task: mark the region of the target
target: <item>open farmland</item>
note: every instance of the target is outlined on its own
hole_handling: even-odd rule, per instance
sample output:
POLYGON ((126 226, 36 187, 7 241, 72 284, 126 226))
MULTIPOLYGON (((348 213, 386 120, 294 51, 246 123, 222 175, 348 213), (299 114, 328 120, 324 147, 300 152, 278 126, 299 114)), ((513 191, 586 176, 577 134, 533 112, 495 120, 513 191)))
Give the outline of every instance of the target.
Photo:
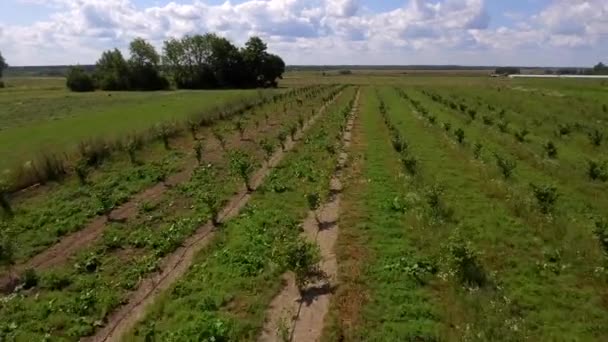
POLYGON ((539 80, 488 78, 483 71, 412 73, 366 70, 343 75, 306 71, 287 73, 276 91, 247 90, 67 93, 56 79, 7 79, 8 88, 0 90, 0 141, 3 169, 34 158, 47 149, 62 158, 62 167, 47 166, 43 176, 21 169, 11 179, 34 187, 4 187, 0 281, 0 340, 107 341, 529 341, 561 340, 604 341, 608 339, 608 87, 602 80, 539 80))

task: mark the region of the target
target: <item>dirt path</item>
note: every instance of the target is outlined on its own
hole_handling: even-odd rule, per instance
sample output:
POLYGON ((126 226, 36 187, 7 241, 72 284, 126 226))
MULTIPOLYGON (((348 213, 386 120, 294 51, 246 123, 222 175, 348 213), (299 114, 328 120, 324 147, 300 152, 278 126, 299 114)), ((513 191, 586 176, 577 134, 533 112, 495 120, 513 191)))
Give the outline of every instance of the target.
MULTIPOLYGON (((196 231, 182 246, 163 260, 160 273, 155 274, 143 280, 129 298, 127 303, 115 311, 109 316, 107 324, 92 337, 84 339, 82 341, 119 341, 122 336, 136 325, 145 315, 147 308, 153 303, 156 296, 173 285, 178 279, 182 277, 192 264, 196 254, 211 242, 215 232, 211 224, 207 223, 196 231)), ((296 135, 296 142, 290 139, 286 142, 284 151, 280 150, 275 153, 267 164, 263 165, 251 179, 252 189, 257 189, 262 183, 264 179, 270 172, 273 166, 280 162, 286 153, 294 147, 297 141, 324 112, 330 103, 323 105, 319 110, 304 126, 296 135)), ((220 222, 224 222, 238 214, 251 197, 244 186, 229 202, 219 216, 220 222)))
POLYGON ((357 92, 355 103, 342 138, 343 142, 343 150, 339 156, 337 168, 330 182, 330 189, 331 195, 328 201, 318 212, 321 226, 317 224, 314 212, 310 212, 303 224, 305 236, 319 245, 322 260, 320 266, 325 275, 324 279, 309 286, 301 296, 296 284, 294 276, 290 273, 284 275, 285 288, 272 301, 268 310, 266 323, 258 341, 318 341, 323 330, 325 317, 328 311, 331 297, 336 288, 338 282, 337 275, 338 271, 336 255, 334 249, 339 232, 338 220, 342 187, 341 180, 341 171, 346 165, 348 158, 347 152, 351 142, 351 134, 358 105, 360 93, 357 92))

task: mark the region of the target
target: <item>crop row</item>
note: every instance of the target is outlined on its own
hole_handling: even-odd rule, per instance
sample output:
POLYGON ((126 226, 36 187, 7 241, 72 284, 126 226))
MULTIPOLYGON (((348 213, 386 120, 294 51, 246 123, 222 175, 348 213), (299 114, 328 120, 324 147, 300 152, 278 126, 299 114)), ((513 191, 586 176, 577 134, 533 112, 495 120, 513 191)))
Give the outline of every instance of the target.
POLYGON ((589 232, 595 229, 594 220, 587 217, 590 213, 577 198, 585 198, 570 188, 558 189, 551 185, 551 178, 526 165, 518 166, 517 177, 513 177, 513 166, 505 146, 495 143, 488 136, 482 145, 480 138, 486 135, 483 129, 459 128, 446 129, 438 124, 447 117, 440 111, 429 111, 423 103, 400 91, 399 95, 411 105, 416 116, 406 115, 398 118, 392 110, 392 118, 402 122, 400 132, 412 135, 419 151, 424 177, 441 180, 441 196, 428 197, 428 204, 441 203, 443 197, 451 204, 436 211, 452 219, 440 221, 451 228, 448 232, 436 229, 421 242, 425 245, 438 243, 448 255, 436 257, 440 266, 435 285, 446 314, 442 319, 448 326, 445 333, 485 339, 504 339, 506 335, 516 339, 524 337, 550 338, 563 334, 570 336, 604 336, 607 332, 601 328, 605 314, 601 306, 601 278, 605 277, 602 254, 595 237, 589 232), (486 148, 493 152, 497 168, 492 168, 482 153, 486 148), (452 268, 441 268, 442 260, 456 262, 452 268), (442 280, 451 278, 457 281, 451 284, 462 284, 455 288, 442 280), (579 312, 585 319, 572 319, 572 312, 579 312), (576 287, 583 281, 588 285, 585 290, 576 287), (477 143, 467 143, 469 138, 477 143))
MULTIPOLYGON (((204 160, 187 183, 171 188, 169 194, 156 203, 143 203, 139 206, 137 217, 125 222, 112 222, 111 226, 103 232, 102 238, 92 246, 84 249, 62 266, 39 272, 28 272, 18 290, 6 298, 5 306, 0 310, 4 326, 0 330, 6 332, 6 337, 35 338, 48 334, 60 339, 72 339, 91 334, 104 320, 110 312, 128 298, 129 292, 137 287, 141 279, 158 270, 164 257, 173 251, 202 224, 212 217, 213 213, 206 189, 212 188, 218 191, 211 194, 218 205, 224 204, 230 196, 251 173, 260 162, 256 156, 263 156, 262 148, 258 147, 259 154, 235 150, 229 152, 218 161, 210 165, 204 160), (16 323, 17 328, 11 328, 16 323)), ((294 114, 293 118, 285 123, 295 122, 298 116, 294 114)), ((335 96, 339 88, 326 96, 335 96)), ((273 142, 274 146, 280 145, 278 138, 273 142)), ((309 113, 302 112, 301 116, 308 117, 309 113)), ((279 131, 288 130, 287 126, 279 131)))
MULTIPOLYGON (((147 162, 144 155, 133 163, 127 160, 104 164, 94 173, 88 175, 85 182, 74 180, 60 184, 41 194, 18 202, 12 218, 0 222, 3 227, 3 242, 10 238, 16 247, 14 261, 20 261, 32 256, 59 240, 67 234, 80 230, 92 219, 100 215, 105 215, 112 221, 110 214, 114 208, 128 201, 136 193, 157 183, 171 185, 171 175, 186 167, 184 178, 189 177, 188 169, 197 164, 194 160, 190 162, 186 151, 177 148, 169 151, 161 160, 147 162)), ((294 126, 299 116, 307 115, 311 100, 314 107, 315 99, 325 96, 334 90, 329 89, 308 98, 306 107, 292 109, 288 112, 279 110, 267 121, 260 116, 268 117, 273 105, 267 108, 263 107, 254 114, 247 125, 248 136, 246 141, 240 138, 246 127, 246 123, 242 119, 227 122, 214 128, 213 133, 214 138, 208 137, 202 141, 204 135, 198 134, 192 144, 196 155, 203 159, 213 161, 222 151, 222 147, 234 148, 241 145, 258 151, 258 142, 254 140, 261 136, 270 138, 277 122, 292 122, 294 126), (237 124, 239 128, 235 138, 230 131, 236 130, 237 124), (263 120, 263 127, 258 123, 263 120)), ((292 127, 285 127, 282 132, 287 132, 292 127)))

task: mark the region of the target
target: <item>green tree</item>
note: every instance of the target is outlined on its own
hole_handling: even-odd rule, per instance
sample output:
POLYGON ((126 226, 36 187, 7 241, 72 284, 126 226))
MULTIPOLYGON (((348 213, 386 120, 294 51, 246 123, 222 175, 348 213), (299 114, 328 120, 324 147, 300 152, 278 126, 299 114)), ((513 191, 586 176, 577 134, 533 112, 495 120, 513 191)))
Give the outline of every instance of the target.
POLYGON ((78 66, 73 66, 68 70, 67 77, 66 85, 71 91, 78 92, 89 92, 95 90, 95 83, 91 75, 87 74, 82 67, 78 66))
POLYGON ((0 53, 0 78, 2 78, 4 69, 8 68, 8 65, 1 52, 0 53))
POLYGON ((165 78, 161 76, 159 67, 160 61, 160 56, 152 45, 143 39, 141 38, 135 38, 130 44, 130 58, 128 63, 130 70, 130 86, 135 89, 144 90, 155 90, 166 89, 168 86, 168 82, 165 78))
POLYGON ((130 90, 130 71, 128 63, 125 60, 122 54, 117 48, 113 50, 105 51, 97 62, 96 65, 95 77, 97 80, 99 87, 103 90, 130 90))

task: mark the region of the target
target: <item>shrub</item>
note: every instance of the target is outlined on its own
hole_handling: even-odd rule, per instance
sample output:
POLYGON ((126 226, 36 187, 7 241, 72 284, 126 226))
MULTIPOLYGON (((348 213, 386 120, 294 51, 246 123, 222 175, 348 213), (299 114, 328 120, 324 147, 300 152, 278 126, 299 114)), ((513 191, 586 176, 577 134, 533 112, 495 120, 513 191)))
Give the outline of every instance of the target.
POLYGON ((473 152, 475 159, 480 159, 482 154, 483 146, 481 143, 478 142, 474 144, 473 148, 473 152))
POLYGON ((37 286, 39 281, 39 278, 35 270, 31 268, 28 268, 23 274, 21 277, 22 285, 23 283, 23 288, 27 290, 37 286))
POLYGON ((254 170, 254 164, 249 154, 239 150, 231 152, 229 157, 230 159, 230 170, 233 175, 241 177, 247 189, 247 191, 251 192, 254 190, 250 183, 250 177, 254 170))
POLYGON ((286 144, 287 137, 287 133, 283 131, 278 134, 278 139, 280 144, 283 151, 285 151, 286 147, 285 142, 286 144))
POLYGON ((166 150, 170 150, 170 142, 169 140, 173 133, 170 126, 166 124, 160 124, 156 126, 156 136, 161 140, 162 140, 164 146, 166 150))
POLYGON ((9 195, 9 185, 7 181, 1 178, 0 179, 0 207, 5 215, 9 217, 11 217, 14 215, 12 207, 10 202, 9 195))
POLYGON ((13 277, 12 276, 12 268, 15 263, 15 257, 14 252, 15 254, 14 244, 12 238, 5 228, 0 226, 1 230, 0 231, 0 266, 8 267, 9 278, 13 277))
POLYGON ((526 138, 529 133, 529 132, 526 128, 514 133, 515 138, 520 142, 525 142, 526 140, 526 138))
POLYGON ((243 121, 239 119, 238 119, 234 121, 234 129, 237 133, 238 132, 240 139, 243 140, 245 130, 243 121))
POLYGON ((572 131, 572 129, 571 125, 567 124, 559 124, 558 127, 558 136, 562 137, 565 136, 569 135, 572 131))
POLYGON ((425 195, 427 203, 429 207, 431 216, 436 219, 443 220, 450 220, 453 215, 453 210, 447 208, 443 202, 442 197, 445 191, 443 186, 436 184, 427 189, 425 195))
POLYGON ((497 127, 498 125, 499 130, 503 133, 508 133, 509 129, 509 122, 507 121, 501 120, 503 121, 498 122, 497 127))
POLYGON ((300 130, 302 130, 304 126, 304 119, 301 115, 299 116, 298 117, 298 125, 300 130))
POLYGON ((537 201, 540 210, 543 214, 547 214, 551 212, 559 196, 558 192, 556 187, 551 185, 540 185, 530 184, 533 194, 537 201))
POLYGON ((433 125, 436 123, 436 117, 432 115, 429 115, 427 118, 430 124, 433 125))
POLYGON ((394 135, 393 134, 392 143, 392 144, 395 150, 396 151, 400 153, 408 149, 408 144, 404 138, 399 134, 398 133, 394 135))
POLYGON ((91 75, 87 74, 81 67, 76 66, 69 69, 66 78, 66 84, 68 88, 72 91, 77 92, 90 92, 95 90, 95 83, 91 75))
POLYGON ((608 181, 608 170, 607 163, 605 162, 601 162, 593 160, 589 160, 588 162, 588 166, 587 171, 589 178, 593 180, 608 181))
POLYGON ((601 146, 604 136, 603 132, 599 131, 598 129, 594 129, 593 131, 588 134, 589 139, 592 144, 592 145, 597 147, 601 146))
POLYGON ((318 265, 321 260, 319 250, 317 245, 309 242, 307 242, 300 238, 299 238, 287 249, 288 253, 286 259, 287 269, 291 271, 295 274, 296 284, 301 293, 303 293, 307 285, 311 282, 314 277, 319 276, 321 272, 318 265))
POLYGON ((461 144, 464 142, 465 134, 465 132, 460 128, 455 131, 455 135, 458 142, 461 144))
POLYGON ((489 116, 484 115, 482 118, 484 124, 488 126, 492 126, 494 124, 494 120, 489 116))
POLYGON ((83 158, 82 158, 76 163, 75 168, 75 172, 79 180, 81 185, 86 185, 89 172, 89 168, 87 164, 87 161, 83 158))
POLYGON ((608 257, 608 221, 606 220, 599 220, 595 222, 595 227, 594 232, 599 241, 600 245, 605 255, 608 257))
POLYGON ((202 142, 197 140, 193 148, 194 150, 196 160, 199 165, 202 163, 203 153, 203 146, 202 142))
POLYGON ((402 153, 401 154, 401 161, 406 172, 407 172, 412 175, 414 175, 417 173, 417 169, 418 161, 415 156, 412 155, 406 152, 402 153))
POLYGON ((193 119, 189 119, 186 123, 187 127, 190 132, 193 139, 194 140, 198 140, 197 134, 200 127, 200 125, 197 121, 193 119))
POLYGON ((132 137, 127 140, 125 148, 129 157, 130 162, 134 165, 138 164, 136 153, 136 151, 140 148, 143 143, 135 137, 132 137))
POLYGON ((200 167, 195 170, 193 177, 197 185, 197 190, 196 194, 198 202, 204 206, 208 211, 210 215, 212 223, 216 228, 220 225, 219 216, 222 202, 220 196, 220 192, 216 182, 217 174, 212 167, 200 167))
POLYGON ((297 125, 293 124, 295 125, 290 126, 289 131, 292 142, 296 140, 296 136, 298 129, 297 125))
POLYGON ((448 242, 448 249, 450 258, 455 274, 463 285, 481 287, 487 283, 487 276, 482 266, 479 261, 479 253, 475 250, 470 241, 466 241, 456 233, 455 235, 451 236, 448 242))
POLYGON ((0 80, 0 89, 5 88, 5 83, 4 82, 0 80))
POLYGON ((321 203, 321 197, 319 193, 318 192, 314 192, 306 195, 307 204, 310 211, 314 212, 315 219, 318 225, 320 225, 320 219, 317 211, 320 207, 321 203))
POLYGON ((264 159, 265 157, 266 162, 269 162, 275 150, 275 145, 268 140, 267 139, 263 139, 259 144, 265 154, 264 159))
POLYGON ((549 141, 543 146, 548 157, 554 159, 557 157, 558 153, 556 145, 551 141, 549 141))
POLYGON ((471 119, 471 120, 475 120, 477 113, 478 112, 474 109, 469 109, 467 113, 471 119))
POLYGON ((497 165, 501 172, 504 178, 507 179, 511 178, 512 175, 517 165, 516 161, 496 154, 495 155, 497 165))
POLYGON ((224 135, 223 132, 218 129, 214 129, 216 128, 212 129, 212 133, 214 137, 218 142, 219 143, 222 150, 226 150, 226 140, 224 135))
POLYGON ((447 122, 445 123, 443 123, 443 127, 445 131, 449 133, 451 129, 451 123, 447 122))

